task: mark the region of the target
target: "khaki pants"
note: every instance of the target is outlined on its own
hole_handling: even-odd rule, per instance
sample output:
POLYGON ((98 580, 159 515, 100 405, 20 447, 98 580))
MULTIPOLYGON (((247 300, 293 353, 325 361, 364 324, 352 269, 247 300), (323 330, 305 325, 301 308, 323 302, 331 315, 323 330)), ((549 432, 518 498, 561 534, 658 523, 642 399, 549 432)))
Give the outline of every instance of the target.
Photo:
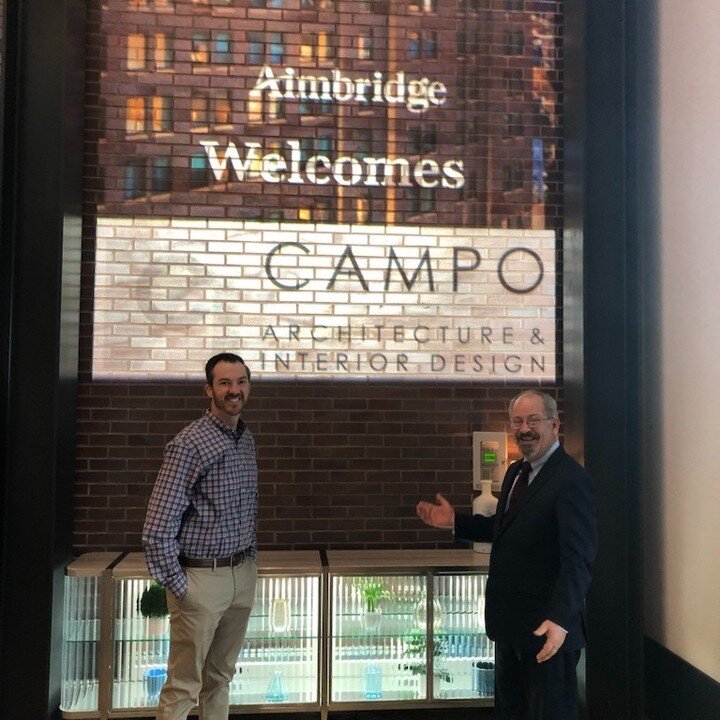
POLYGON ((170 612, 170 645, 168 665, 168 678, 160 695, 157 720, 185 720, 192 709, 198 704, 201 720, 227 720, 229 712, 229 685, 235 672, 235 666, 244 638, 255 595, 257 568, 255 560, 247 558, 243 563, 234 567, 210 568, 186 568, 188 587, 186 596, 180 601, 167 590, 168 607, 170 612))

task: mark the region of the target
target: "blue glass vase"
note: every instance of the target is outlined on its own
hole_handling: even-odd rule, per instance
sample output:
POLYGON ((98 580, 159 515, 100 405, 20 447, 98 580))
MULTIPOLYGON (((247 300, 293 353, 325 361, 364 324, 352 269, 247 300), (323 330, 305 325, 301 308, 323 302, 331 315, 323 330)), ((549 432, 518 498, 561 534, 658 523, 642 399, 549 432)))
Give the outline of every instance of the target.
POLYGON ((376 665, 368 665, 364 671, 364 698, 370 700, 379 700, 382 696, 382 669, 376 665))

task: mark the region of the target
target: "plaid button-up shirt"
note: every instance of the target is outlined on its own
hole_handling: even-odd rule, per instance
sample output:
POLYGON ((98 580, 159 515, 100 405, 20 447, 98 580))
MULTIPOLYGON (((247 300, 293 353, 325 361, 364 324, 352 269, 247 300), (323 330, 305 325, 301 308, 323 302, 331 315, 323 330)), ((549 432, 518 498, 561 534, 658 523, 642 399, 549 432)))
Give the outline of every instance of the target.
POLYGON ((179 561, 181 555, 194 558, 220 558, 246 551, 253 557, 257 557, 255 525, 258 508, 257 466, 254 439, 241 420, 236 433, 208 410, 204 416, 187 426, 166 446, 163 462, 150 497, 142 537, 150 575, 181 599, 187 591, 187 579, 179 561))

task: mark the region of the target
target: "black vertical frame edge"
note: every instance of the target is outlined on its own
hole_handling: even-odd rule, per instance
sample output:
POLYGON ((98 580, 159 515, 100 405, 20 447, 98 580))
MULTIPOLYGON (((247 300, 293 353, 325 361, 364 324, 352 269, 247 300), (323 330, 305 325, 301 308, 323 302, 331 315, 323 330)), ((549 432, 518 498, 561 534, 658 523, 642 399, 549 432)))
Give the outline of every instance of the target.
POLYGON ((639 331, 638 248, 635 218, 636 208, 634 138, 634 65, 636 8, 622 0, 605 0, 601 3, 565 0, 565 168, 564 377, 566 444, 571 453, 585 464, 595 481, 598 493, 599 547, 587 609, 589 639, 584 677, 584 716, 593 720, 639 720, 642 716, 642 577, 639 331))
POLYGON ((80 261, 82 109, 84 89, 84 4, 79 0, 20 0, 8 4, 6 74, 3 138, 2 255, 3 304, 2 327, 2 448, 3 500, 0 618, 0 715, 6 720, 58 717, 62 646, 62 612, 64 567, 72 556, 72 507, 74 472, 80 261))

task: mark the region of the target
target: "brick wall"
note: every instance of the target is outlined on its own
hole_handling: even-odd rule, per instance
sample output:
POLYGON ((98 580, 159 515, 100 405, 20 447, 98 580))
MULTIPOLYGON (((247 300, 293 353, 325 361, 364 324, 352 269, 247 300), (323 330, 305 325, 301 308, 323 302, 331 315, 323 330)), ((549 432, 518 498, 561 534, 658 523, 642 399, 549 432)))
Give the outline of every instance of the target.
MULTIPOLYGON (((245 68, 246 31, 294 33, 290 47, 305 47, 307 31, 338 39, 333 61, 356 53, 357 19, 327 14, 351 6, 343 3, 313 3, 284 10, 251 7, 250 0, 218 3, 109 0, 89 3, 84 244, 75 526, 76 551, 138 548, 144 510, 166 441, 207 407, 201 381, 157 378, 93 379, 94 323, 109 306, 96 293, 95 268, 101 249, 97 229, 112 216, 139 227, 137 218, 150 215, 161 224, 188 217, 251 220, 372 223, 477 228, 561 229, 561 72, 560 3, 541 0, 417 3, 431 12, 399 11, 394 3, 354 3, 370 8, 360 19, 386 51, 412 32, 439 32, 444 48, 435 71, 429 59, 419 64, 446 81, 458 103, 438 120, 437 158, 460 154, 468 160, 467 193, 416 198, 412 188, 376 188, 366 194, 316 188, 297 193, 265 183, 198 182, 190 164, 200 137, 223 141, 247 133, 309 138, 316 151, 329 129, 336 133, 331 146, 358 152, 368 127, 376 129, 369 151, 379 154, 387 137, 401 153, 426 140, 407 133, 408 117, 378 110, 358 118, 352 109, 331 120, 288 106, 285 116, 253 125, 242 99, 248 93, 244 78, 257 76, 257 68, 245 68), (192 67, 194 28, 229 34, 232 62, 192 67), (129 35, 145 38, 144 55, 143 68, 127 69, 129 35), (153 106, 153 96, 172 98, 171 126, 162 102, 153 106), (200 106, 198 87, 208 90, 206 109, 200 106), (400 26, 405 34, 393 36, 387 28, 400 26), (355 126, 358 136, 342 133, 355 126)), ((507 376, 475 382, 429 379, 423 381, 312 379, 278 381, 268 376, 255 383, 244 417, 258 444, 261 500, 259 535, 261 546, 281 548, 437 546, 448 542, 447 533, 424 528, 413 514, 416 501, 441 491, 458 504, 470 504, 472 430, 503 430, 506 403, 519 387, 507 376)), ((245 341, 234 345, 196 347, 191 357, 200 372, 206 356, 219 349, 256 353, 258 348, 245 341)), ((544 380, 545 385, 561 398, 561 382, 544 380)), ((561 338, 561 322, 550 321, 555 341, 561 338)), ((562 356, 557 355, 558 378, 562 376, 562 356)), ((347 65, 358 73, 362 62, 347 65)), ((550 283, 561 284, 560 272, 550 283)), ((185 364, 180 374, 193 374, 185 364)))
MULTIPOLYGON (((424 528, 413 512, 419 498, 431 499, 439 490, 455 503, 469 507, 471 480, 471 434, 473 430, 503 430, 506 404, 518 388, 437 385, 432 383, 411 385, 348 383, 259 384, 254 384, 244 419, 256 438, 259 456, 261 507, 258 530, 261 547, 308 548, 435 546, 448 542, 447 533, 424 528)), ((170 383, 157 384, 86 383, 81 386, 75 531, 78 550, 137 548, 148 494, 160 463, 164 443, 208 406, 200 384, 170 383)))

